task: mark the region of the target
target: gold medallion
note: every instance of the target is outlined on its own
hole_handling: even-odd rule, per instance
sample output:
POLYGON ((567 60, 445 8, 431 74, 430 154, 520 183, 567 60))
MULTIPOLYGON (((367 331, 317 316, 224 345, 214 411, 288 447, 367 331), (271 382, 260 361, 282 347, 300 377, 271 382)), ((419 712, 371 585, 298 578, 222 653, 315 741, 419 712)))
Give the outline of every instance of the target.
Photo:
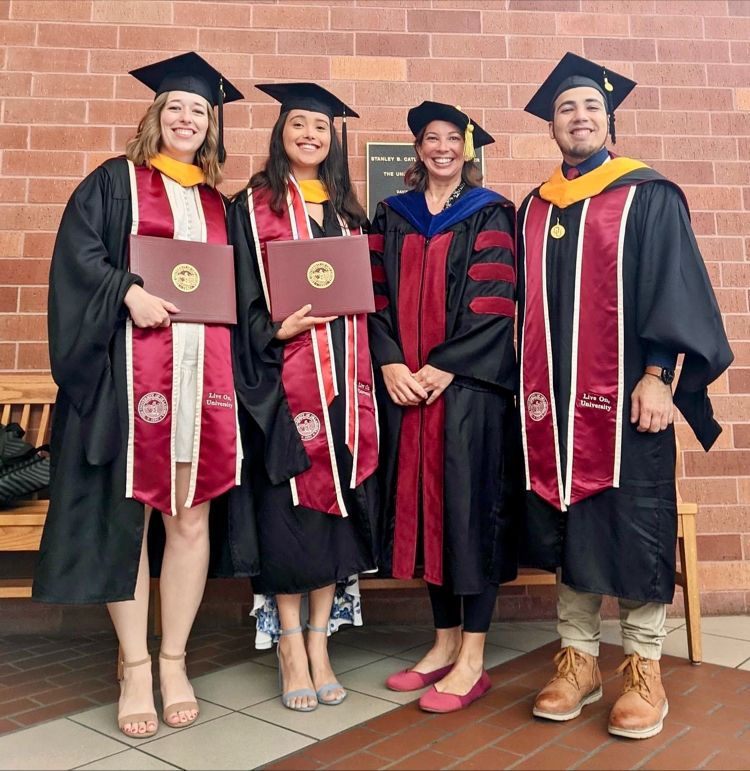
POLYGON ((200 275, 197 269, 189 263, 182 263, 175 266, 172 272, 172 281, 174 286, 180 291, 188 293, 196 290, 200 283, 200 275))
POLYGON ((561 239, 565 235, 566 231, 563 225, 560 224, 559 217, 557 222, 550 230, 550 234, 553 238, 557 239, 561 239))
POLYGON ((335 281, 335 272, 333 267, 326 261, 316 261, 310 265, 307 271, 307 279, 311 286, 322 289, 329 287, 335 281))

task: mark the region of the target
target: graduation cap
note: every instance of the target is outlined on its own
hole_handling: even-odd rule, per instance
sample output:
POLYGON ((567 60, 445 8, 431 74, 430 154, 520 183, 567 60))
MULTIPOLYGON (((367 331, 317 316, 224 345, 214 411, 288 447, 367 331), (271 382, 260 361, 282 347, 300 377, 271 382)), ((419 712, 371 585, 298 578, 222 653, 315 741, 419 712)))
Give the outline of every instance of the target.
POLYGON ((605 67, 568 51, 563 57, 525 107, 525 111, 548 122, 553 120, 554 102, 561 93, 570 89, 580 87, 591 87, 600 92, 605 101, 609 118, 609 132, 613 143, 616 143, 614 112, 636 85, 635 81, 610 70, 605 67))
POLYGON ((343 171, 345 191, 350 189, 350 183, 348 162, 347 126, 346 121, 347 117, 359 118, 359 115, 334 94, 318 84, 306 82, 296 83, 256 84, 256 88, 267 94, 277 101, 281 103, 280 114, 296 109, 322 113, 332 120, 337 117, 342 117, 342 125, 341 140, 344 166, 343 171))
POLYGON ((218 107, 218 148, 219 162, 223 163, 226 157, 223 141, 223 104, 244 98, 242 94, 231 82, 227 80, 203 58, 195 52, 189 52, 132 70, 128 73, 155 92, 155 96, 172 91, 183 91, 199 95, 207 100, 212 107, 218 107))
POLYGON ((476 159, 475 149, 494 142, 494 138, 471 119, 460 107, 432 101, 424 101, 419 105, 409 110, 407 119, 408 125, 415 137, 431 122, 437 120, 445 121, 455 125, 464 132, 464 161, 472 161, 476 159))

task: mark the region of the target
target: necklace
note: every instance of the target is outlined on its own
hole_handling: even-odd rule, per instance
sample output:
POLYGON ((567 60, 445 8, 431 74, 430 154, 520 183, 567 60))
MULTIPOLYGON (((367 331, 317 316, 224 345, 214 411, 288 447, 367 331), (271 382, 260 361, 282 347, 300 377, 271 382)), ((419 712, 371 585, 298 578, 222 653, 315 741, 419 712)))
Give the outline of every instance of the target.
POLYGON ((443 207, 443 211, 444 211, 454 204, 459 197, 465 188, 465 184, 462 180, 459 184, 450 195, 446 201, 443 207))

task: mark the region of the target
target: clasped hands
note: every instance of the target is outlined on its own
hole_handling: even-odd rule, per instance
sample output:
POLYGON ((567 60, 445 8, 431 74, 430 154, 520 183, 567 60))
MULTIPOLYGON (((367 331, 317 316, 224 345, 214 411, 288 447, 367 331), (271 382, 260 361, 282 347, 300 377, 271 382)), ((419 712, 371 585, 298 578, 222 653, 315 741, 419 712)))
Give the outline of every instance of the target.
POLYGON ((438 369, 430 365, 425 365, 413 374, 406 365, 401 363, 382 365, 381 370, 388 393, 393 402, 401 407, 418 406, 423 400, 428 406, 436 401, 453 380, 455 374, 438 369))

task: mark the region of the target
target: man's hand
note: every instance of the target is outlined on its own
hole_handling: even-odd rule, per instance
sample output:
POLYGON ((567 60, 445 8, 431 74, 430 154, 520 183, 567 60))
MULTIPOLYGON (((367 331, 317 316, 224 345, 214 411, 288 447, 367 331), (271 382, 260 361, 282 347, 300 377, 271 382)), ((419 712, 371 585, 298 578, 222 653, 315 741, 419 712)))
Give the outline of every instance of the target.
POLYGON ((307 316, 312 307, 312 304, 307 304, 294 313, 287 317, 282 323, 275 336, 279 340, 287 340, 301 333, 309 330, 317 324, 323 324, 335 320, 337 316, 319 317, 307 316))
POLYGON ((671 387, 662 382, 658 377, 645 373, 634 389, 631 396, 631 423, 636 424, 639 432, 657 433, 664 430, 674 422, 674 410, 671 387))
POLYGON ((424 365, 414 376, 416 380, 430 395, 425 404, 429 405, 436 401, 444 391, 450 384, 454 378, 454 374, 446 371, 441 370, 430 365, 424 365))
POLYGON ((396 404, 403 407, 418 405, 421 401, 428 398, 428 393, 418 381, 405 364, 399 363, 383 365, 381 369, 385 384, 391 399, 396 404))
POLYGON ((124 298, 124 303, 128 309, 134 324, 140 328, 150 328, 169 327, 171 322, 169 313, 178 313, 179 309, 172 303, 149 293, 137 284, 133 284, 128 290, 124 298))

